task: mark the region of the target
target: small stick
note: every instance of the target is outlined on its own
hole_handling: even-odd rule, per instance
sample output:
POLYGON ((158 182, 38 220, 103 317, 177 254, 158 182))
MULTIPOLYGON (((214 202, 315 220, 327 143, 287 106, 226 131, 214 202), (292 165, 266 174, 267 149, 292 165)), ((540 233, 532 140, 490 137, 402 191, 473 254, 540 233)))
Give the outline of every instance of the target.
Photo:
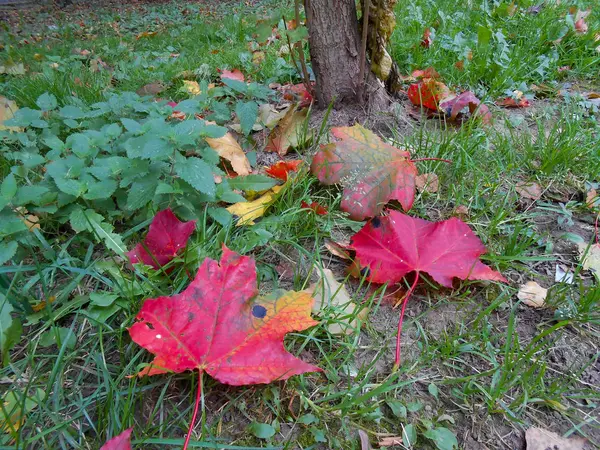
POLYGON ((358 101, 362 103, 364 102, 364 93, 366 81, 365 78, 366 54, 367 41, 368 35, 369 12, 370 6, 370 0, 364 0, 364 4, 362 22, 362 37, 360 57, 359 82, 358 91, 358 101))

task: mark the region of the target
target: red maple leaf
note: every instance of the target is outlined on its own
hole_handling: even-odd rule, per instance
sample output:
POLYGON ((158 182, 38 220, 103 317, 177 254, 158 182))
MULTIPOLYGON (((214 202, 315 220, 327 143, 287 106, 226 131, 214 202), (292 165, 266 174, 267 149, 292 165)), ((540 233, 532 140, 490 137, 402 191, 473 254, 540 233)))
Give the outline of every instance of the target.
POLYGON ((302 361, 286 351, 283 345, 283 338, 287 332, 304 330, 318 323, 309 317, 313 298, 306 293, 290 292, 263 298, 257 297, 256 272, 254 260, 250 257, 242 256, 224 247, 220 263, 209 258, 201 265, 195 279, 182 293, 167 297, 146 300, 136 318, 136 323, 128 330, 134 341, 157 356, 152 365, 142 371, 139 375, 154 375, 168 371, 176 372, 197 369, 201 372, 206 372, 223 383, 234 385, 268 383, 278 379, 286 379, 293 375, 321 369, 302 361))
POLYGON ((366 276, 368 280, 377 283, 397 283, 406 275, 414 271, 415 276, 412 286, 404 298, 399 322, 398 331, 395 368, 400 364, 400 336, 405 307, 410 296, 415 288, 421 273, 427 273, 436 281, 446 287, 452 287, 453 278, 479 280, 507 281, 502 275, 481 262, 478 258, 486 252, 486 248, 465 223, 456 218, 438 222, 432 222, 408 216, 397 211, 389 211, 387 216, 374 218, 352 237, 350 248, 356 252, 356 259, 363 270, 367 269, 366 276))
MULTIPOLYGON (((283 85, 280 89, 283 95, 283 99, 293 102, 298 102, 298 107, 301 108, 309 106, 313 101, 313 97, 307 87, 304 83, 299 83, 297 84, 291 84, 283 85)), ((314 83, 309 87, 314 88, 314 83)))
POLYGON ((410 154, 383 141, 371 131, 358 124, 351 127, 342 127, 332 128, 331 132, 339 141, 322 146, 313 159, 311 166, 312 173, 323 183, 327 185, 342 183, 344 187, 340 208, 348 213, 353 220, 361 220, 379 214, 387 202, 393 199, 398 200, 405 211, 411 209, 414 199, 417 168, 410 159, 410 154))
MULTIPOLYGON (((254 259, 232 252, 224 246, 220 263, 207 257, 199 269, 195 279, 182 293, 171 296, 145 300, 135 322, 129 330, 132 340, 155 355, 153 363, 137 375, 159 375, 168 371, 179 372, 197 369, 201 376, 205 372, 223 383, 234 385, 269 383, 276 380, 284 380, 294 375, 307 372, 322 371, 317 367, 302 361, 285 350, 283 340, 286 333, 293 331, 301 331, 317 324, 310 316, 314 300, 308 293, 278 291, 266 297, 258 297, 254 259)), ((201 392, 199 388, 190 428, 194 424, 201 392)), ((191 432, 189 432, 183 449, 187 448, 191 432)))
POLYGON ((512 97, 507 97, 497 101, 497 105, 508 108, 520 108, 529 107, 530 103, 528 99, 524 96, 519 99, 516 99, 512 97))
POLYGON ((272 177, 287 181, 288 177, 288 173, 291 171, 295 172, 302 163, 302 160, 291 160, 287 161, 280 161, 274 164, 269 167, 265 168, 265 172, 272 177))
POLYGON ((138 243, 133 250, 129 251, 127 254, 132 264, 140 262, 158 269, 170 261, 177 256, 178 252, 185 248, 188 240, 195 228, 196 221, 183 222, 179 221, 170 208, 157 213, 149 227, 149 231, 143 243, 138 243))
POLYGON ((238 69, 234 69, 231 71, 224 69, 225 70, 220 70, 220 75, 221 79, 227 78, 236 80, 244 82, 245 78, 242 72, 238 69))
POLYGON ((131 427, 115 437, 106 442, 99 450, 131 450, 130 437, 132 433, 133 427, 131 427))
POLYGON ((304 209, 309 209, 313 211, 318 215, 326 215, 328 211, 326 210, 328 209, 317 202, 311 202, 309 205, 307 202, 303 201, 301 203, 301 208, 304 209))

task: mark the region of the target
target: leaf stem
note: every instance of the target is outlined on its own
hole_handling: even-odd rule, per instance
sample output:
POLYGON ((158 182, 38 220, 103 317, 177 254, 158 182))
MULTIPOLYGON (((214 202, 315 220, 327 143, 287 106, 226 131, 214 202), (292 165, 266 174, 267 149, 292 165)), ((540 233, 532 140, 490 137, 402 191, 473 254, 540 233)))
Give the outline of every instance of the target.
POLYGON ((393 372, 397 371, 400 365, 400 348, 402 327, 404 318, 405 310, 407 304, 409 299, 414 291, 419 280, 420 274, 417 270, 415 278, 409 290, 406 294, 403 301, 400 316, 398 325, 398 329, 396 341, 396 347, 395 362, 393 368, 393 372))
POLYGON ((199 372, 199 381, 196 393, 195 403, 192 418, 189 427, 187 435, 182 450, 187 450, 191 436, 196 420, 200 402, 201 398, 202 398, 203 407, 202 408, 204 411, 204 399, 202 394, 203 392, 203 372, 201 369, 199 372))
POLYGON ((443 159, 439 158, 417 158, 419 159, 414 159, 410 161, 414 163, 414 162, 429 161, 439 161, 444 162, 450 164, 454 163, 453 162, 452 160, 443 159))

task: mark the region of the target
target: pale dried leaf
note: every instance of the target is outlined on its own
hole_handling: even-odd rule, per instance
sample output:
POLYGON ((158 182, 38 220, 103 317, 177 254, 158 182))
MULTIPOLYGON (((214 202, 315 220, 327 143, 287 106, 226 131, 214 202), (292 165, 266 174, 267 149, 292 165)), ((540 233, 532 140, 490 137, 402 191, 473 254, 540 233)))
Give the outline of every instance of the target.
POLYGON ((540 286, 537 282, 533 281, 529 281, 520 287, 517 296, 523 303, 529 306, 536 308, 540 308, 545 306, 545 299, 546 299, 548 290, 540 286))
POLYGON ((225 136, 218 138, 205 138, 205 139, 209 146, 219 154, 219 156, 230 162, 233 170, 240 176, 245 176, 250 174, 252 170, 250 163, 241 147, 235 138, 231 133, 227 133, 225 136))
POLYGON ((416 187, 420 192, 424 192, 435 193, 439 190, 439 180, 437 175, 433 173, 426 173, 419 175, 415 178, 415 183, 416 187))
POLYGON ((596 276, 600 278, 600 244, 594 244, 588 247, 588 245, 584 243, 579 243, 579 251, 581 259, 582 266, 584 270, 591 270, 596 276))
POLYGON ((5 126, 4 122, 12 118, 14 114, 18 109, 16 102, 8 99, 6 97, 0 96, 0 130, 6 130, 18 132, 20 131, 20 128, 15 126, 5 126))
POLYGON ((515 191, 522 197, 534 200, 540 199, 542 194, 542 190, 538 183, 532 182, 520 182, 516 184, 515 191))
POLYGON ((583 450, 587 441, 581 437, 564 438, 555 433, 545 429, 536 427, 532 427, 526 431, 525 435, 527 446, 527 450, 546 450, 550 449, 555 450, 583 450))

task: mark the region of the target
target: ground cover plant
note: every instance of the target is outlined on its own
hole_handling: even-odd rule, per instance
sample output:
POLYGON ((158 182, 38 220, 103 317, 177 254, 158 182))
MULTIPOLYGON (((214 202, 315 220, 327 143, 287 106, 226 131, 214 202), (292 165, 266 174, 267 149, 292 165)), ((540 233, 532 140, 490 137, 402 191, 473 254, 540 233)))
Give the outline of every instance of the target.
MULTIPOLYGON (((459 7, 452 1, 385 2, 359 3, 370 24, 360 30, 372 65, 360 68, 365 80, 390 70, 396 77, 385 84, 392 101, 389 109, 317 103, 322 96, 309 43, 310 20, 300 2, 86 3, 4 12, 0 54, 0 447, 4 448, 220 448, 224 449, 517 448, 596 448, 600 443, 600 379, 599 136, 600 10, 591 1, 473 1, 459 7), (383 26, 394 13, 396 30, 383 26)), ((367 84, 356 93, 361 100, 372 94, 367 84)))

